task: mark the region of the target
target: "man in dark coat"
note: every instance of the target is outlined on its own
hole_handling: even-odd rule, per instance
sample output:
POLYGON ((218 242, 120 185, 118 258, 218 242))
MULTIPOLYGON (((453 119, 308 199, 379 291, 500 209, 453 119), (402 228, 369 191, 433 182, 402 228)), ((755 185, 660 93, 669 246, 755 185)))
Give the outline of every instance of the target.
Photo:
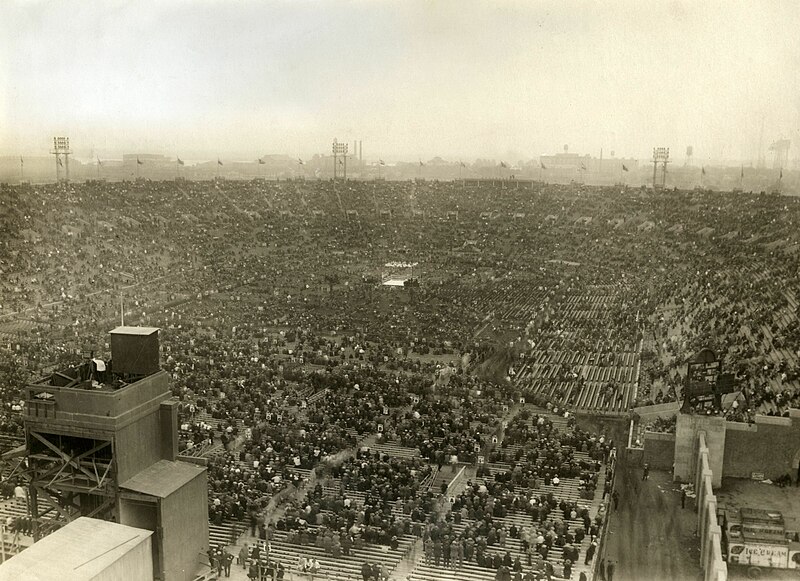
POLYGON ((596 549, 596 543, 597 542, 593 541, 588 548, 587 551, 584 564, 588 565, 590 563, 595 553, 596 549))

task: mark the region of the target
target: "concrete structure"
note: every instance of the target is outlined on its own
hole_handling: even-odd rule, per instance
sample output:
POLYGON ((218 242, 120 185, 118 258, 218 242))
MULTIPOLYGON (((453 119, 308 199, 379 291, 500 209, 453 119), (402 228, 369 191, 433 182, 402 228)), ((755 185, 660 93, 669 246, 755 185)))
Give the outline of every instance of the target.
POLYGON ((697 469, 695 452, 698 446, 700 436, 704 436, 704 441, 709 450, 709 467, 712 471, 713 477, 712 485, 718 488, 721 484, 725 449, 726 421, 723 417, 688 414, 679 414, 676 428, 673 479, 683 482, 690 482, 697 469))
MULTIPOLYGON (((77 366, 55 372, 28 385, 26 389, 25 425, 28 457, 31 474, 31 498, 35 517, 43 517, 39 502, 57 511, 63 519, 69 520, 76 514, 109 519, 117 514, 116 486, 162 458, 174 460, 177 452, 177 406, 171 401, 167 374, 160 370, 144 377, 115 374, 111 367, 123 345, 116 343, 106 372, 96 372, 97 365, 90 359, 77 366)), ((120 359, 130 359, 126 354, 120 359)))
POLYGON ((757 416, 754 425, 726 422, 726 442, 723 465, 723 476, 728 477, 751 478, 753 472, 762 473, 768 478, 775 478, 789 473, 795 481, 800 475, 800 410, 790 410, 790 417, 757 416))
MULTIPOLYGON (((797 482, 800 478, 800 410, 791 409, 788 417, 757 416, 752 424, 730 422, 719 416, 678 413, 675 434, 644 432, 643 448, 628 448, 628 454, 634 463, 648 462, 654 468, 668 469, 668 462, 673 461, 673 480, 693 484, 697 497, 697 529, 700 540, 700 562, 703 568, 705 581, 722 581, 727 579, 727 565, 723 559, 721 549, 722 533, 718 521, 718 502, 714 491, 722 486, 722 477, 752 479, 775 478, 789 474, 797 482)), ((658 416, 662 409, 654 410, 652 414, 658 416)), ((649 412, 643 407, 643 415, 649 412)))
POLYGON ((80 517, 0 565, 0 581, 120 581, 153 581, 151 531, 96 519, 80 517))
POLYGON ((715 477, 709 463, 711 456, 710 451, 706 444, 705 433, 701 431, 697 435, 697 445, 692 464, 694 471, 692 477, 695 484, 698 527, 697 529, 700 540, 700 563, 703 568, 705 581, 726 581, 728 576, 727 563, 723 560, 721 551, 722 532, 717 520, 717 501, 712 490, 712 482, 715 477))
POLYGON ((696 469, 695 453, 701 432, 709 449, 709 466, 714 474, 712 484, 714 488, 719 488, 723 477, 751 478, 755 472, 772 479, 789 474, 796 483, 800 476, 800 410, 790 410, 790 417, 756 416, 753 424, 727 421, 717 416, 678 414, 675 434, 645 432, 641 452, 636 452, 643 462, 647 462, 654 468, 669 470, 674 466, 673 476, 676 481, 691 482, 696 469))
POLYGON ((53 373, 28 385, 25 390, 26 398, 25 419, 27 468, 23 473, 29 480, 30 511, 34 525, 34 538, 38 538, 82 515, 127 524, 156 532, 152 540, 153 578, 166 581, 181 580, 194 574, 208 545, 207 494, 206 472, 204 467, 176 461, 178 449, 177 402, 171 399, 168 376, 159 366, 158 329, 120 327, 112 331, 112 358, 108 361, 89 356, 79 365, 53 373))
POLYGON ((645 434, 643 445, 643 456, 640 464, 648 463, 651 468, 658 470, 664 470, 670 472, 673 470, 675 447, 675 434, 671 433, 655 432, 649 432, 645 434))
POLYGON ((207 504, 207 484, 205 468, 188 463, 159 460, 120 485, 119 513, 121 522, 155 531, 153 564, 159 578, 181 580, 194 573, 200 556, 208 550, 208 522, 205 508, 207 504), (198 511, 198 506, 203 507, 203 511, 198 511))

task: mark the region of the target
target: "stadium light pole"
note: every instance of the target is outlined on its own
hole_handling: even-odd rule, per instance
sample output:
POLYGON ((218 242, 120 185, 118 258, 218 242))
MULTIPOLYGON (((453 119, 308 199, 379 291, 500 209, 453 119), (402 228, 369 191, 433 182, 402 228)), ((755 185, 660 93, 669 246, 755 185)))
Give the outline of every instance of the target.
POLYGON ((332 145, 332 151, 334 159, 334 192, 335 190, 335 185, 337 177, 337 168, 339 161, 339 157, 343 157, 344 177, 346 182, 346 162, 349 144, 345 143, 339 143, 337 139, 334 139, 332 145))
POLYGON ((334 192, 335 190, 335 185, 337 174, 337 165, 338 161, 337 157, 338 153, 337 143, 337 139, 334 139, 332 144, 333 166, 333 172, 334 192))
POLYGON ((653 148, 653 189, 657 189, 657 168, 659 163, 663 163, 662 176, 662 188, 665 187, 667 166, 669 162, 669 148, 662 147, 653 148))
POLYGON ((63 155, 65 160, 64 164, 65 168, 65 181, 69 182, 69 155, 72 153, 69 148, 69 137, 53 137, 53 144, 54 146, 51 152, 55 157, 56 161, 56 178, 57 184, 60 180, 59 169, 62 165, 60 156, 63 155))

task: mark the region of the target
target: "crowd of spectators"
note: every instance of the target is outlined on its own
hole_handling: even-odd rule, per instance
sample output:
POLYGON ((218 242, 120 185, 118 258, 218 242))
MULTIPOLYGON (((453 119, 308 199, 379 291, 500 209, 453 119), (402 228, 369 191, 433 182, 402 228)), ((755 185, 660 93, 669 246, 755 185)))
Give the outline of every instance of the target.
MULTIPOLYGON (((119 293, 125 295, 127 316, 151 324, 174 323, 175 349, 185 349, 181 337, 216 345, 223 339, 246 345, 217 359, 291 359, 326 366, 352 359, 403 371, 425 372, 435 356, 460 362, 466 354, 476 366, 488 357, 493 338, 509 339, 533 361, 546 350, 597 352, 597 364, 614 365, 615 353, 635 349, 636 338, 651 336, 655 355, 644 376, 653 402, 680 398, 680 368, 701 344, 716 346, 747 392, 747 401, 731 414, 747 419, 757 412, 781 414, 796 403, 797 355, 790 347, 799 332, 792 287, 797 270, 792 219, 799 209, 794 199, 763 195, 681 192, 648 195, 638 190, 535 184, 489 196, 483 187, 465 189, 453 183, 350 183, 333 194, 328 182, 131 182, 4 187, 0 196, 6 239, 0 260, 3 275, 0 315, 8 315, 12 351, 34 338, 49 337, 55 323, 73 326, 63 339, 73 353, 88 343, 102 349, 104 332, 117 313, 119 293), (382 264, 391 254, 421 263, 417 301, 398 301, 378 284, 382 264), (571 308, 580 297, 607 297, 601 316, 587 307, 571 308), (534 264, 525 248, 536 248, 534 264), (240 316, 255 311, 256 321, 240 316)), ((551 395, 575 404, 586 380, 569 367, 561 376, 580 385, 577 389, 560 388, 551 395)), ((629 396, 611 382, 603 384, 601 404, 619 407, 629 396)), ((32 366, 51 364, 54 359, 28 362, 32 366)))
MULTIPOLYGON (((427 503, 413 493, 428 465, 485 460, 512 467, 492 482, 500 511, 534 499, 518 490, 575 477, 588 497, 610 444, 575 429, 558 434, 546 420, 522 414, 502 426, 505 408, 523 397, 561 410, 590 402, 600 410, 623 412, 633 401, 633 371, 640 362, 639 404, 681 400, 687 360, 703 346, 716 350, 738 393, 719 409, 697 410, 749 422, 757 412, 783 416, 800 403, 800 326, 797 295, 800 204, 792 197, 704 192, 660 192, 575 185, 526 184, 518 189, 421 182, 349 183, 333 190, 327 182, 138 182, 0 187, 0 430, 4 449, 19 443, 22 435, 23 386, 30 378, 80 361, 86 352, 109 355, 108 332, 119 320, 122 301, 126 323, 160 327, 163 365, 180 406, 181 452, 209 457, 209 510, 212 522, 239 521, 262 527, 265 509, 278 494, 300 483, 309 471, 370 435, 421 452, 416 474, 373 455, 343 462, 337 470, 344 489, 362 492, 367 500, 344 523, 327 515, 324 496, 310 498, 315 524, 329 530, 323 537, 342 544, 356 523, 370 540, 385 543, 429 518, 433 507, 413 506, 403 520, 386 513, 390 502, 427 503), (419 288, 387 288, 380 284, 385 262, 414 262, 419 288), (632 371, 622 379, 614 371, 623 367, 632 371), (491 445, 502 432, 502 446, 491 445)), ((555 533, 554 543, 571 533, 545 520, 537 534, 555 533)), ((537 498, 538 514, 562 509, 537 498)))

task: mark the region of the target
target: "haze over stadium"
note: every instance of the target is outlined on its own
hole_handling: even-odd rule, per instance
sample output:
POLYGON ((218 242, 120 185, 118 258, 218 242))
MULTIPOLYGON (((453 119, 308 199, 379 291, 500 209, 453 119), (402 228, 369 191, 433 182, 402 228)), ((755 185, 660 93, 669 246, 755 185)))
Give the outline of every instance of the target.
POLYGON ((216 2, 11 2, 0 5, 0 155, 33 155, 48 147, 50 135, 70 135, 79 159, 141 151, 201 159, 248 159, 269 151, 304 157, 326 150, 331 136, 353 135, 366 142, 368 158, 413 161, 419 157, 525 159, 560 150, 564 142, 581 152, 615 151, 622 157, 647 158, 653 144, 671 146, 675 152, 693 143, 696 159, 756 160, 762 122, 766 141, 782 136, 800 143, 800 48, 798 11, 793 1, 731 2, 416 2, 216 2))

